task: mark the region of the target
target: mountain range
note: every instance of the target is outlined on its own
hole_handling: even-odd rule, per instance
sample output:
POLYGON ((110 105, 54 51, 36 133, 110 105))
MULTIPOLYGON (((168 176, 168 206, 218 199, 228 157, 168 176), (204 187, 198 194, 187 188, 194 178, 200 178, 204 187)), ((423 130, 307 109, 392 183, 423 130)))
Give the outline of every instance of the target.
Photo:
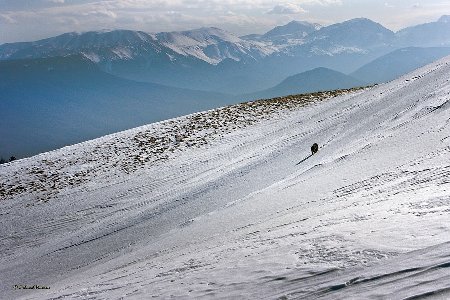
POLYGON ((438 21, 410 27, 394 32, 371 20, 359 18, 328 26, 297 21, 273 28, 264 34, 253 34, 240 37, 215 27, 175 32, 150 33, 127 30, 108 30, 79 33, 73 32, 37 41, 4 44, 0 46, 0 133, 2 137, 0 144, 0 156, 27 156, 116 131, 197 111, 245 100, 371 84, 393 79, 407 72, 450 53, 450 16, 442 16, 438 21))
POLYGON ((318 24, 294 21, 283 26, 279 26, 262 35, 249 35, 241 37, 217 28, 202 28, 188 31, 153 33, 125 30, 101 31, 78 33, 73 32, 42 40, 31 42, 12 43, 0 45, 0 60, 43 58, 56 56, 83 55, 99 66, 104 71, 124 78, 192 89, 210 90, 233 94, 239 94, 259 91, 275 85, 290 76, 319 67, 324 67, 348 74, 377 58, 398 49, 408 47, 443 47, 450 46, 450 24, 447 16, 442 16, 438 21, 410 27, 394 32, 369 19, 359 18, 323 27, 318 24))

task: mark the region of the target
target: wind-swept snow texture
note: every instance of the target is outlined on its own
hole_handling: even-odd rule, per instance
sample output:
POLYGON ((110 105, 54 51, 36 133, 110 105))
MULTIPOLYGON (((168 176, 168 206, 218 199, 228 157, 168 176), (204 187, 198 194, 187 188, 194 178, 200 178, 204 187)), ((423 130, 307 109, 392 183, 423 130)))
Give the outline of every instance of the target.
POLYGON ((145 126, 0 166, 1 183, 0 220, 0 299, 143 299, 156 298, 317 299, 412 299, 429 296, 438 299, 449 299, 450 292, 450 58, 445 58, 394 81, 365 90, 346 93, 335 97, 330 93, 302 96, 273 100, 265 105, 255 102, 205 112, 145 126), (295 164, 309 155, 310 147, 316 141, 320 146, 319 152, 298 165, 295 164), (39 285, 51 288, 46 290, 14 289, 14 285, 39 285))

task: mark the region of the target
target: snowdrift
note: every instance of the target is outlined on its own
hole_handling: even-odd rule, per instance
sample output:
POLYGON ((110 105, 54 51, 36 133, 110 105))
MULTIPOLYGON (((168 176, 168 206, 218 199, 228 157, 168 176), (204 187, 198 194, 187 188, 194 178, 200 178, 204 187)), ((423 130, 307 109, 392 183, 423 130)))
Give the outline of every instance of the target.
POLYGON ((389 83, 364 90, 314 94, 272 100, 265 105, 255 102, 199 113, 130 130, 0 166, 0 254, 0 299, 47 299, 51 298, 134 299, 153 298, 303 298, 307 299, 392 298, 398 299, 431 296, 444 299, 450 297, 450 56, 389 83), (320 145, 319 152, 305 160, 314 141, 320 145), (22 289, 35 285, 49 289, 22 289))

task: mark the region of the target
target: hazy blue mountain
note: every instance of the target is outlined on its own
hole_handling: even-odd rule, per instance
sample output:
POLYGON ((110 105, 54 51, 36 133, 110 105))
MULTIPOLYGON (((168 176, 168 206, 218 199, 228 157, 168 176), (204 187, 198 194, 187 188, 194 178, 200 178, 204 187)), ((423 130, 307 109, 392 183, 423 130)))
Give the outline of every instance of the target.
POLYGON ((0 153, 4 158, 13 155, 20 157, 27 156, 96 137, 141 125, 220 106, 235 102, 231 96, 215 93, 188 90, 147 83, 134 82, 102 72, 94 63, 82 56, 71 56, 39 59, 0 61, 0 153))
POLYGON ((323 53, 328 55, 337 54, 345 52, 352 53, 362 53, 380 48, 388 47, 394 42, 395 34, 390 30, 377 23, 365 18, 356 18, 340 23, 324 27, 308 35, 307 42, 311 50, 317 54, 323 53))
POLYGON ((273 43, 274 45, 283 47, 294 44, 300 44, 304 43, 305 37, 315 31, 321 28, 322 26, 318 24, 301 21, 292 21, 285 25, 278 26, 261 35, 248 35, 241 38, 248 40, 261 41, 273 43))
POLYGON ((442 47, 426 48, 409 47, 409 48, 398 49, 390 53, 378 58, 362 67, 350 74, 352 76, 368 83, 377 83, 386 82, 398 78, 398 77, 418 68, 430 63, 440 58, 450 55, 450 47, 446 48, 442 47))
POLYGON ((363 86, 367 85, 367 84, 350 76, 327 68, 320 67, 315 69, 291 76, 286 79, 274 87, 262 91, 242 96, 246 99, 253 99, 270 98, 295 94, 307 93, 321 91, 331 90, 363 86))
POLYGON ((262 35, 263 34, 247 34, 249 35, 240 36, 241 39, 249 41, 255 41, 260 39, 262 35))
POLYGON ((450 15, 443 15, 437 22, 433 22, 410 27, 401 30, 396 33, 397 43, 401 46, 431 47, 450 46, 450 15))
POLYGON ((294 20, 285 25, 278 26, 262 35, 265 38, 276 38, 285 36, 289 36, 304 37, 309 34, 321 28, 322 26, 318 24, 301 21, 296 21, 294 20))
POLYGON ((237 94, 248 93, 268 88, 275 85, 287 77, 322 66, 345 73, 350 73, 379 57, 398 49, 410 46, 418 46, 423 47, 429 44, 450 44, 449 16, 443 16, 436 22, 408 28, 395 34, 378 23, 362 18, 354 19, 324 27, 314 24, 296 21, 274 28, 263 35, 249 35, 241 38, 218 28, 202 28, 194 30, 151 34, 139 31, 121 30, 63 34, 56 37, 28 43, 17 43, 0 45, 0 60, 76 55, 83 55, 99 66, 104 71, 114 75, 136 81, 149 82, 184 88, 237 94))
POLYGON ((261 61, 261 65, 264 65, 265 69, 261 68, 261 72, 267 73, 267 77, 266 83, 270 83, 272 87, 287 77, 319 67, 324 67, 344 73, 349 73, 378 57, 392 51, 392 44, 395 37, 393 32, 374 22, 367 19, 359 18, 324 27, 312 32, 304 37, 303 41, 298 43, 292 43, 281 49, 279 53, 275 53, 265 58, 261 61))

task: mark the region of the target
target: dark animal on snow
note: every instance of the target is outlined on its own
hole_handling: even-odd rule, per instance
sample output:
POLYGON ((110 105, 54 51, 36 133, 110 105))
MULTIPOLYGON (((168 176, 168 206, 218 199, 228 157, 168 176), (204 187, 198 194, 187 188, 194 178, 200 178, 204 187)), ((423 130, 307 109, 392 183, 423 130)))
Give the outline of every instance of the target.
POLYGON ((311 151, 313 156, 316 152, 318 152, 319 148, 318 144, 316 143, 315 143, 311 146, 311 151))

